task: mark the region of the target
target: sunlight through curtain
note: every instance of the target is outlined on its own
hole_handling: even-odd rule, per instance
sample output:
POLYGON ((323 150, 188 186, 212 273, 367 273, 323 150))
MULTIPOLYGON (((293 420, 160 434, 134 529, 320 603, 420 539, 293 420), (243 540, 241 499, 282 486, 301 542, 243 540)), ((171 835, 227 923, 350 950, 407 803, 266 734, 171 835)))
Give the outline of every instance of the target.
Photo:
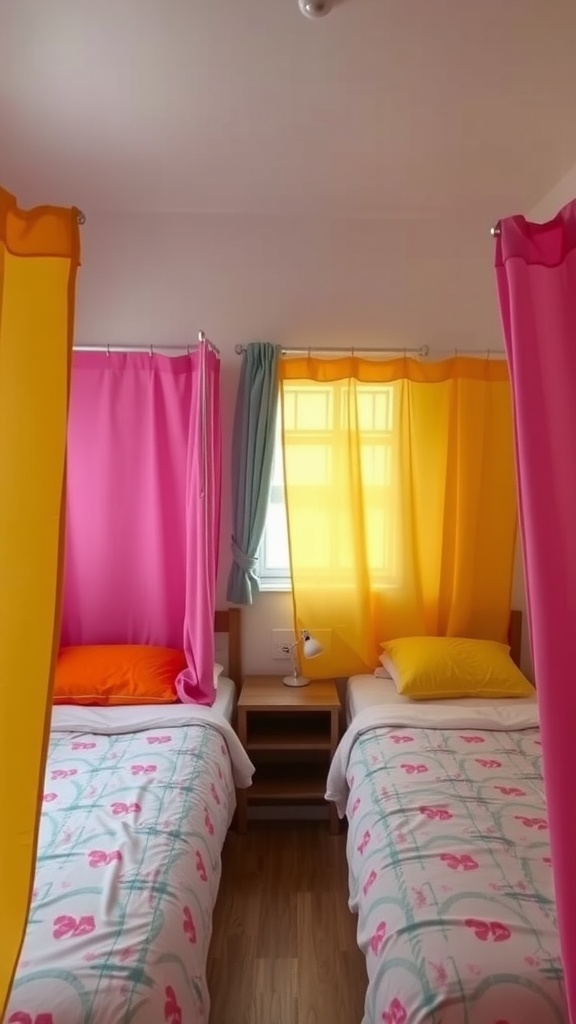
POLYGON ((506 361, 458 358, 429 364, 405 358, 391 361, 303 358, 280 362, 286 495, 296 629, 310 629, 323 643, 326 653, 306 663, 306 675, 319 677, 369 671, 376 667, 380 641, 404 635, 445 635, 507 640, 517 520, 510 389, 506 361))
POLYGON ((51 704, 51 681, 59 628, 66 425, 76 274, 80 257, 76 210, 45 207, 23 212, 8 193, 0 189, 0 816, 0 879, 3 887, 0 903, 0 1020, 7 1000, 25 928, 34 873, 37 835, 51 704))

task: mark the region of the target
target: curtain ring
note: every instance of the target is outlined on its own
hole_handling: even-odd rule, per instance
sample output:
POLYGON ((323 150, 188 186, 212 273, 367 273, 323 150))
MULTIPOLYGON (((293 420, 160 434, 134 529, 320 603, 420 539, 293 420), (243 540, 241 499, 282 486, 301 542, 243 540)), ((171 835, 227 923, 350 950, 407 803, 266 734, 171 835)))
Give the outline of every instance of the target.
POLYGON ((150 359, 152 359, 153 355, 153 347, 154 346, 150 345, 149 350, 150 359))
POLYGON ((486 357, 489 362, 491 352, 492 351, 488 348, 486 351, 486 357))
POLYGON ((311 357, 311 348, 309 345, 308 350, 308 359, 312 358, 311 357))
POLYGON ((110 356, 110 347, 108 343, 106 346, 106 355, 108 359, 110 356))
POLYGON ((187 345, 186 348, 186 352, 189 357, 191 353, 191 349, 189 345, 187 345))
POLYGON ((456 346, 454 350, 455 358, 458 358, 458 351, 459 351, 457 347, 456 346))

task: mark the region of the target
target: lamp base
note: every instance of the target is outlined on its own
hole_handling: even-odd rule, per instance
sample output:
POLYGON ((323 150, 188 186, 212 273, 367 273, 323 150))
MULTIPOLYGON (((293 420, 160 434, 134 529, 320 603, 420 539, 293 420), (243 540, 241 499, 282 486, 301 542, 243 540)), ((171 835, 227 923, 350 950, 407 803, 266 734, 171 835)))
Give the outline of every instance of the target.
POLYGON ((297 676, 292 675, 283 677, 282 681, 284 685, 291 687, 302 687, 308 685, 310 681, 308 678, 301 676, 297 676))

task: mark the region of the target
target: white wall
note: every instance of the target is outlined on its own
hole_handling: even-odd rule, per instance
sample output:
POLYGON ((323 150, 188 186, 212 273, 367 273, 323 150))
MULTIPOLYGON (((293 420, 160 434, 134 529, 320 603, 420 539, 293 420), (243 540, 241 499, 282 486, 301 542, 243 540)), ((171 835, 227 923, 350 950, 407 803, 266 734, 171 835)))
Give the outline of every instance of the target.
POLYGON ((529 221, 544 222, 551 219, 559 212, 562 207, 572 200, 576 199, 576 166, 574 166, 556 184, 530 212, 528 216, 529 221))
MULTIPOLYGON (((474 222, 309 220, 260 218, 229 215, 152 215, 92 216, 83 229, 83 263, 78 284, 76 341, 81 344, 142 345, 193 342, 202 328, 221 350, 224 447, 224 476, 219 603, 223 607, 229 562, 230 514, 229 453, 239 362, 233 348, 237 341, 268 340, 288 346, 329 345, 364 347, 430 345, 434 352, 466 348, 480 351, 503 348, 491 265, 493 246, 488 224, 474 222)), ((290 594, 261 594, 256 604, 243 612, 245 671, 252 672, 280 671, 286 666, 270 659, 270 630, 291 627, 290 594)), ((519 602, 523 588, 517 583, 515 597, 519 602)))

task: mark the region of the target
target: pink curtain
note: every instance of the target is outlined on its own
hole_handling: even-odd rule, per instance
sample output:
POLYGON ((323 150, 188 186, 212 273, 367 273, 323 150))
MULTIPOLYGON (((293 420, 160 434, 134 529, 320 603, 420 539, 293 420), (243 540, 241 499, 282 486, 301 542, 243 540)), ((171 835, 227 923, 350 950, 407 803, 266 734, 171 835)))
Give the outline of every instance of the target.
POLYGON ((128 643, 151 644, 185 649, 188 667, 178 680, 179 695, 183 701, 212 705, 214 698, 214 621, 220 506, 221 445, 219 403, 219 359, 204 343, 190 355, 176 358, 138 353, 74 353, 68 435, 67 527, 62 644, 128 643))
POLYGON ((544 768, 559 928, 570 1021, 576 1024, 576 886, 573 867, 576 848, 576 818, 573 793, 574 727, 576 716, 575 649, 576 601, 576 202, 572 202, 547 224, 529 224, 521 216, 503 220, 496 250, 496 271, 504 332, 513 386, 520 509, 529 615, 535 672, 540 708, 544 768))

